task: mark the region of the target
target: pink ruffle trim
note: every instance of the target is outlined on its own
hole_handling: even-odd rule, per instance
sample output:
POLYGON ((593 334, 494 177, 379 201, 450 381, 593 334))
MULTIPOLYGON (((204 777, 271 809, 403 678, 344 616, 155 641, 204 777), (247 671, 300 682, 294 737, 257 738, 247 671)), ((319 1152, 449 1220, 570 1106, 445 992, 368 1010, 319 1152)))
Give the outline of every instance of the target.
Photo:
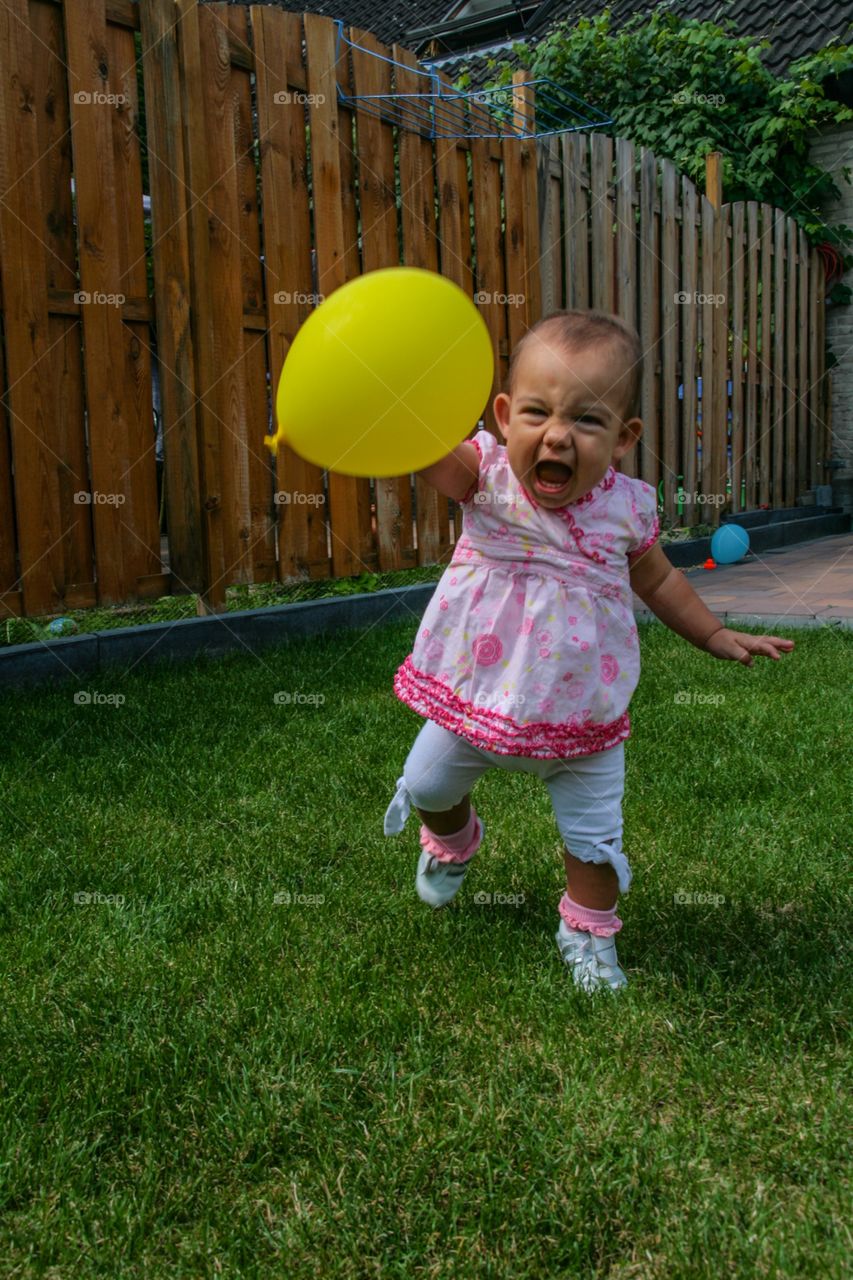
POLYGON ((628 553, 627 558, 630 567, 637 558, 642 555, 652 546, 659 536, 660 526, 659 516, 655 515, 654 523, 652 527, 652 530, 644 542, 639 547, 628 553))
POLYGON ((566 758, 590 754, 616 746, 630 735, 630 719, 627 710, 615 720, 605 724, 533 722, 521 725, 491 709, 463 700, 435 677, 416 668, 409 655, 395 674, 393 685, 396 696, 414 711, 483 749, 499 754, 543 759, 566 758))
POLYGON ((558 911, 562 918, 569 927, 585 931, 595 936, 602 937, 612 936, 622 928, 622 922, 620 918, 614 915, 612 921, 606 924, 589 923, 583 919, 583 915, 576 912, 568 904, 565 893, 559 902, 558 911))
POLYGON ((480 465, 480 471, 477 478, 461 500, 461 505, 469 502, 478 490, 482 473, 483 451, 482 446, 474 436, 468 440, 475 448, 479 457, 480 465))
POLYGON ((469 845, 460 853, 455 853, 448 850, 439 837, 434 834, 423 824, 420 829, 420 842, 423 849, 435 855, 438 860, 444 862, 464 863, 468 861, 478 849, 482 838, 482 827, 480 821, 475 812, 475 832, 469 845))

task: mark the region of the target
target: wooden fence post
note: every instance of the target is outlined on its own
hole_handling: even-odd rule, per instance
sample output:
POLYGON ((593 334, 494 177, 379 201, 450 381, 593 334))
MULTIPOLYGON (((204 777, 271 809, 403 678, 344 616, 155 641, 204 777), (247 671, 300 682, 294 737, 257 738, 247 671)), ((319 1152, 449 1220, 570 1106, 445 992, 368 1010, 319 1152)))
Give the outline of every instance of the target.
POLYGON ((706 195, 716 211, 719 213, 722 203, 722 152, 714 151, 707 154, 705 159, 706 177, 706 195))

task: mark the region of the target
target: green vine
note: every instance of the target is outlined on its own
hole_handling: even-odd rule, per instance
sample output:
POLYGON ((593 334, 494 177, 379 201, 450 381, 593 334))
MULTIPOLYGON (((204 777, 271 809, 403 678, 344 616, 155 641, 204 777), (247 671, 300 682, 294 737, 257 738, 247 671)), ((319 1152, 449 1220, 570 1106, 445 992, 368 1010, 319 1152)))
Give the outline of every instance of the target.
MULTIPOLYGON (((730 34, 731 21, 714 22, 680 18, 663 4, 650 15, 636 15, 617 31, 612 30, 610 8, 597 17, 562 21, 533 49, 520 42, 512 50, 530 70, 530 78, 546 77, 614 118, 604 132, 626 138, 671 160, 703 190, 706 154, 715 150, 723 153, 723 188, 726 201, 755 200, 775 205, 797 220, 812 245, 827 243, 836 247, 846 269, 853 266, 853 256, 842 252, 853 238, 853 230, 843 223, 827 224, 824 213, 827 202, 841 195, 831 174, 808 156, 817 129, 853 119, 853 110, 826 96, 825 82, 853 66, 853 46, 831 40, 824 49, 792 62, 783 78, 766 69, 759 56, 771 43, 730 34)), ((514 68, 507 62, 489 58, 493 89, 510 85, 514 68)), ((837 284, 829 297, 835 303, 849 301, 851 290, 837 284)), ((470 88, 471 74, 466 68, 455 84, 461 91, 470 88)), ((840 171, 849 182, 850 168, 840 171)))

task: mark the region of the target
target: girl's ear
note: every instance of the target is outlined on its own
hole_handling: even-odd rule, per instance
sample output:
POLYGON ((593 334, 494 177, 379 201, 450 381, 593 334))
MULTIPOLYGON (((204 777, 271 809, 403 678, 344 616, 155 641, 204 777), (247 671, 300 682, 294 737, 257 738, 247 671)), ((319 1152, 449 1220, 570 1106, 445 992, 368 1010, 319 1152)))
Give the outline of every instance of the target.
POLYGON ((511 398, 505 392, 501 392, 495 398, 493 405, 493 412, 498 425, 505 438, 507 436, 506 428, 509 422, 511 406, 511 398))
POLYGON ((617 443, 614 449, 614 457, 620 459, 634 446, 641 436, 643 429, 643 422, 638 416, 623 422, 620 429, 617 443))

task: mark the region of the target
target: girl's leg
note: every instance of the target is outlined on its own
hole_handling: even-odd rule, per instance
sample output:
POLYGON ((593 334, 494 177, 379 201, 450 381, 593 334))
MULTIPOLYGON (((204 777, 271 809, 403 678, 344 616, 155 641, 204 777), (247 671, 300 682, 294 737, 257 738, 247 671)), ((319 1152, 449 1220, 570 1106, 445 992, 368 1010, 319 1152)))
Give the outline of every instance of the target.
POLYGON ((605 987, 615 991, 627 985, 627 978, 618 963, 614 936, 622 926, 616 914, 617 892, 630 886, 631 872, 621 848, 622 823, 621 806, 624 784, 624 744, 607 751, 559 762, 560 766, 546 778, 560 830, 564 840, 567 889, 558 906, 561 922, 556 934, 557 947, 577 986, 591 992, 605 987))
POLYGON ((612 866, 606 863, 590 863, 575 856, 565 847, 564 858, 568 894, 575 903, 594 910, 608 910, 615 907, 618 896, 618 883, 616 874, 612 866))
POLYGON ((471 809, 470 800, 470 795, 466 795, 460 803, 442 812, 430 812, 415 806, 416 810, 423 822, 434 834, 443 836, 455 833, 466 827, 469 821, 471 809))
POLYGON ((561 834, 565 842, 564 858, 568 898, 580 907, 596 912, 608 912, 615 908, 619 891, 626 891, 630 883, 631 875, 627 860, 621 849, 622 825, 622 801, 624 790, 624 743, 607 751, 561 761, 545 777, 561 834))
POLYGON ((477 780, 491 765, 481 752, 465 740, 426 719, 406 761, 402 777, 398 783, 398 796, 392 804, 394 814, 390 821, 386 815, 386 834, 401 830, 410 804, 414 807, 428 831, 438 837, 461 835, 475 824, 469 795, 477 780))

